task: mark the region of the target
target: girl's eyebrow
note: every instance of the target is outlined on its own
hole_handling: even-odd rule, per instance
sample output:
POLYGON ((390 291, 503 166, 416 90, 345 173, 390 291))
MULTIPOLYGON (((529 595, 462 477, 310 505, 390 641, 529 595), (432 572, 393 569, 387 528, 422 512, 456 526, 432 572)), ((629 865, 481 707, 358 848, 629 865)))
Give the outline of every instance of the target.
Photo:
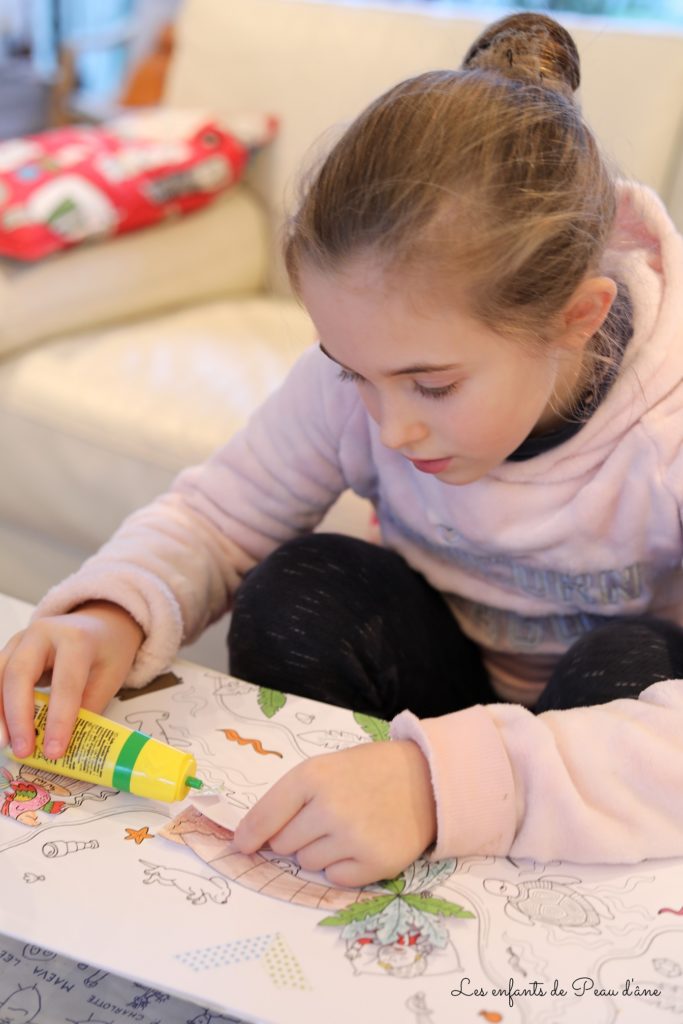
MULTIPOLYGON (((395 370, 389 371, 383 375, 388 377, 393 376, 437 372, 441 371, 459 369, 461 365, 456 363, 448 364, 435 364, 419 363, 395 370)), ((355 373, 350 368, 346 366, 329 353, 321 342, 319 342, 319 347, 323 354, 338 365, 349 372, 355 373)))

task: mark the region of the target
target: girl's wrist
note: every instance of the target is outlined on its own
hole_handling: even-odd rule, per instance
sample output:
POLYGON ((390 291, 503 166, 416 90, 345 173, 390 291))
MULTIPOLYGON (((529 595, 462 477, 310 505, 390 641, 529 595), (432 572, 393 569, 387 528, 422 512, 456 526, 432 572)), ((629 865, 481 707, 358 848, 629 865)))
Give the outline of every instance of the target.
POLYGON ((128 611, 122 606, 116 603, 100 599, 87 601, 71 610, 71 614, 91 614, 99 618, 113 619, 130 628, 131 635, 136 632, 138 638, 138 647, 142 644, 145 638, 144 630, 128 611))
POLYGON ((435 798, 429 765, 427 760, 417 743, 412 740, 391 740, 392 744, 401 745, 404 749, 404 755, 410 765, 410 776, 413 781, 412 790, 412 795, 414 799, 413 812, 415 823, 424 842, 424 849, 431 847, 436 841, 438 823, 435 798))

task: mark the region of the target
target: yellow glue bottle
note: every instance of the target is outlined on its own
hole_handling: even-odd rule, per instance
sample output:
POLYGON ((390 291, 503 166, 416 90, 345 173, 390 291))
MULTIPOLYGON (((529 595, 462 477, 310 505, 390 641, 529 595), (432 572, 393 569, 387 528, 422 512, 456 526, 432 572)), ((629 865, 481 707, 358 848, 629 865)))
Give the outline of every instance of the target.
POLYGON ((63 756, 54 760, 46 758, 42 752, 49 699, 45 694, 34 691, 36 746, 33 754, 27 757, 14 759, 26 765, 55 772, 71 778, 99 784, 147 798, 170 802, 185 798, 191 789, 202 789, 204 784, 195 776, 197 768, 195 758, 191 755, 85 709, 79 711, 72 737, 63 756))

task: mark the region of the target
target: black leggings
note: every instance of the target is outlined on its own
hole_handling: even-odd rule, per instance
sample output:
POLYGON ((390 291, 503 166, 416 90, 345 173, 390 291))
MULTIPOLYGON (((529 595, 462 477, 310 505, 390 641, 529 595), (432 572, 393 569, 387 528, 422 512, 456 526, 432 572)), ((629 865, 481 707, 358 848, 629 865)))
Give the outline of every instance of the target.
MULTIPOLYGON (((396 553, 355 538, 321 532, 288 541, 249 573, 237 592, 228 639, 231 673, 258 684, 389 719, 406 707, 422 718, 441 715, 477 704, 498 702, 484 668, 479 647, 464 635, 441 595, 396 553)), ((634 697, 655 681, 683 676, 683 630, 671 623, 649 617, 617 618, 583 636, 561 658, 533 710, 537 712, 605 703, 620 697, 634 697)))

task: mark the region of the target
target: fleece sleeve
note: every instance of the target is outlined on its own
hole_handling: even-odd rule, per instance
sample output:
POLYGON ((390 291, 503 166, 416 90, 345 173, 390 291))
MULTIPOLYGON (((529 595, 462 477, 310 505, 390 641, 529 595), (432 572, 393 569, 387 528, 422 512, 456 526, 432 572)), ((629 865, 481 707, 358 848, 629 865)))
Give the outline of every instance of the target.
POLYGON ((485 854, 583 862, 636 862, 646 858, 681 856, 683 847, 683 680, 664 680, 645 688, 637 699, 620 699, 602 705, 534 714, 522 706, 509 704, 481 705, 438 718, 420 721, 409 712, 403 712, 392 721, 391 738, 414 740, 429 762, 437 809, 438 833, 434 858, 485 854))
POLYGON ((102 599, 122 605, 141 626, 146 636, 127 683, 141 686, 170 663, 181 643, 189 642, 230 607, 233 593, 246 572, 286 540, 313 529, 346 485, 341 458, 345 431, 354 427, 355 389, 331 388, 327 360, 316 350, 309 350, 298 362, 281 388, 255 413, 247 426, 205 463, 180 473, 169 491, 127 518, 111 539, 73 575, 49 591, 37 607, 34 618, 64 613, 89 600, 102 599))

